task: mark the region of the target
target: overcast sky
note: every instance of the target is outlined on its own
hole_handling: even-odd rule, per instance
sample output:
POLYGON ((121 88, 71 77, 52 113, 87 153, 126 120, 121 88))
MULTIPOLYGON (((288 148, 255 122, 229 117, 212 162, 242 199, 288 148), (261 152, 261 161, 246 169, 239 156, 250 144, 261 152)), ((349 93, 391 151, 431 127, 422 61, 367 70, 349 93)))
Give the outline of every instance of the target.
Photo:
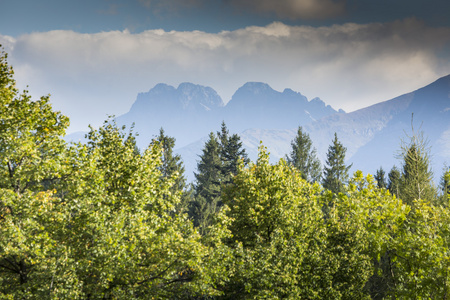
POLYGON ((183 81, 213 87, 225 102, 229 101, 234 91, 248 81, 262 81, 280 91, 288 87, 310 98, 319 97, 336 109, 351 111, 412 91, 450 73, 450 1, 444 0, 190 0, 0 0, 0 43, 9 54, 9 62, 14 68, 19 87, 28 88, 34 97, 51 93, 53 106, 71 118, 70 132, 87 129, 88 123, 97 126, 110 114, 120 115, 127 112, 139 92, 145 92, 161 82, 176 86, 183 81))

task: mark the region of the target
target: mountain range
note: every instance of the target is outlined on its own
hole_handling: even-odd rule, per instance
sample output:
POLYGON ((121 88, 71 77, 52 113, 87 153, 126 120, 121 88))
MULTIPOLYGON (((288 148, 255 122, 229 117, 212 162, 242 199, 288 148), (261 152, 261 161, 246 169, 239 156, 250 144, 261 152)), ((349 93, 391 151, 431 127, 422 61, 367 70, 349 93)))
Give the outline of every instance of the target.
POLYGON ((164 84, 158 84, 147 92, 138 94, 137 98, 129 112, 116 118, 117 123, 128 127, 134 123, 134 130, 139 133, 137 140, 139 148, 145 148, 163 127, 167 135, 176 137, 176 152, 182 156, 186 169, 186 175, 189 181, 194 179, 193 173, 209 132, 219 130, 223 120, 231 133, 238 133, 251 159, 255 161, 261 140, 271 153, 271 160, 275 161, 289 153, 291 140, 295 137, 298 126, 302 126, 309 134, 323 164, 327 151, 335 133, 347 149, 347 164, 353 163, 353 170, 359 169, 366 173, 374 174, 380 166, 387 172, 395 165, 401 167, 397 157, 401 148, 401 140, 407 141, 409 135, 423 131, 429 142, 432 165, 436 180, 441 175, 444 165, 450 161, 450 75, 412 92, 353 112, 337 111, 318 98, 310 100, 298 92, 286 88, 283 92, 276 91, 267 84, 256 82, 248 82, 236 91, 227 105, 212 88, 190 83, 181 83, 177 88, 164 84))

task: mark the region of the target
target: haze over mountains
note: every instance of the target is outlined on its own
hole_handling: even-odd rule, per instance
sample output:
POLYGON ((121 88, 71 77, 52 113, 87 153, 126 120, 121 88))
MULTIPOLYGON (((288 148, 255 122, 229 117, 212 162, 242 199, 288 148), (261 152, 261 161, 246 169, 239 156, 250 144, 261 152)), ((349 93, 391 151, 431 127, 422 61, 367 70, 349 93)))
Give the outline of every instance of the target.
POLYGON ((310 100, 298 92, 286 88, 283 92, 275 91, 266 83, 248 82, 237 90, 227 105, 212 88, 183 82, 177 88, 164 84, 159 84, 145 93, 140 93, 129 112, 116 118, 118 125, 135 125, 135 132, 139 133, 137 140, 139 148, 145 148, 162 126, 167 134, 176 138, 176 152, 181 155, 186 167, 186 175, 190 181, 194 179, 193 173, 196 169, 197 161, 209 133, 218 131, 222 121, 225 121, 231 133, 238 133, 251 159, 255 161, 260 140, 269 149, 273 162, 289 153, 291 140, 295 137, 298 126, 302 126, 310 135, 323 163, 335 131, 340 141, 347 147, 347 162, 353 164, 353 170, 359 169, 366 173, 374 173, 381 166, 388 172, 394 164, 400 165, 396 157, 400 148, 401 140, 411 133, 411 118, 414 113, 413 124, 416 132, 422 130, 429 141, 433 170, 437 179, 441 174, 444 164, 450 161, 450 75, 449 75, 413 92, 349 113, 337 111, 318 98, 310 100))
POLYGON ((335 113, 335 110, 317 98, 310 101, 304 96, 289 89, 279 92, 274 90, 268 85, 263 83, 249 82, 238 89, 226 105, 220 97, 212 88, 188 83, 181 83, 177 88, 163 84, 159 84, 146 93, 140 93, 129 112, 117 118, 117 123, 129 126, 134 123, 139 135, 138 141, 139 147, 145 147, 153 137, 159 133, 159 129, 163 127, 167 134, 176 138, 176 146, 180 148, 206 136, 211 132, 219 129, 222 121, 225 121, 231 132, 239 133, 249 128, 268 129, 283 129, 296 127, 335 113))

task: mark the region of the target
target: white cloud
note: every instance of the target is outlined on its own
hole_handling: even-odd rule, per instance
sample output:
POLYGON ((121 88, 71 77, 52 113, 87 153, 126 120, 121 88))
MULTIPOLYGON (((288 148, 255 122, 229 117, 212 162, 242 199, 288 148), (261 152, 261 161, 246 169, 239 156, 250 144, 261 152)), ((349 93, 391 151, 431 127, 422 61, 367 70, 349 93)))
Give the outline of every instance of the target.
POLYGON ((97 126, 109 114, 119 115, 127 111, 139 92, 147 91, 159 82, 175 85, 187 81, 213 87, 227 102, 235 90, 248 81, 264 81, 279 91, 287 87, 301 92, 310 98, 318 96, 334 107, 351 111, 416 89, 450 72, 450 54, 441 51, 450 41, 450 28, 431 28, 414 19, 385 24, 349 24, 326 27, 288 26, 281 23, 274 23, 264 27, 251 27, 214 34, 197 31, 185 32, 154 30, 133 34, 127 31, 115 31, 92 34, 82 34, 70 31, 54 31, 24 35, 14 38, 0 35, 0 42, 10 54, 10 62, 14 66, 19 84, 24 88, 27 83, 33 95, 38 96, 51 93, 54 106, 71 117, 73 131, 84 129, 89 122, 97 126))
POLYGON ((242 9, 260 13, 273 13, 281 18, 296 19, 304 19, 308 20, 313 19, 324 19, 341 15, 345 12, 345 1, 341 0, 276 0, 278 1, 270 0, 228 0, 226 2, 238 9, 242 9))

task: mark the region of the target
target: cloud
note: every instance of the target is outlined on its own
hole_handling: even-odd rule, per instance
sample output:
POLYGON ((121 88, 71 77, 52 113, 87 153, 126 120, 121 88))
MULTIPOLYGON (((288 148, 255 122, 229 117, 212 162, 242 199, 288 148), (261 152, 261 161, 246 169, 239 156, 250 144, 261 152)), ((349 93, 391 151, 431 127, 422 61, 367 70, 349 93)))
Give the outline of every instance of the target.
POLYGON ((281 18, 294 19, 292 20, 301 19, 309 20, 316 19, 323 19, 335 17, 341 15, 345 12, 345 0, 279 0, 275 1, 271 0, 226 0, 225 2, 239 10, 253 11, 259 13, 272 13, 281 18))
POLYGON ((23 87, 28 84, 32 94, 38 96, 51 93, 54 106, 71 117, 72 130, 84 129, 88 123, 99 125, 108 113, 119 115, 127 112, 139 92, 147 91, 156 84, 162 82, 174 85, 187 81, 212 87, 228 102, 233 92, 247 81, 263 81, 279 91, 289 87, 311 98, 318 96, 334 107, 350 111, 391 98, 418 88, 450 72, 450 53, 444 51, 450 44, 450 29, 429 27, 413 18, 401 21, 388 23, 334 25, 329 27, 289 26, 278 22, 262 27, 254 26, 232 31, 224 31, 216 34, 197 31, 180 32, 176 31, 152 30, 134 34, 127 31, 115 31, 92 34, 82 34, 71 31, 55 31, 28 34, 13 38, 0 35, 0 43, 5 44, 19 84, 23 87))

